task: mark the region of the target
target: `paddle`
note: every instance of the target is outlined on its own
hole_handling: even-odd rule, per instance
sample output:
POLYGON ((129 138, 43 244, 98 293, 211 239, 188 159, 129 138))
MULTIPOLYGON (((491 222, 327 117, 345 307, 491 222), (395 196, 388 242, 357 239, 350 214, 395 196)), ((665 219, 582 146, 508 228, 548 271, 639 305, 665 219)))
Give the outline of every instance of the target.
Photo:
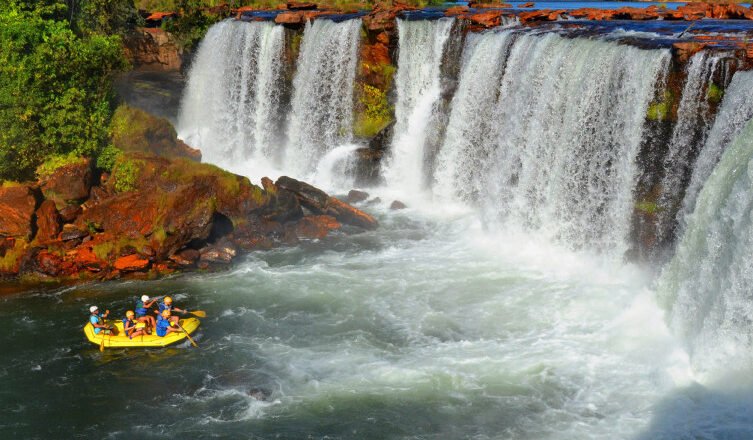
POLYGON ((186 336, 192 344, 194 346, 198 348, 198 346, 191 336, 189 334, 180 324, 179 322, 176 322, 176 324, 186 335, 186 336))
POLYGON ((186 311, 186 313, 188 313, 200 318, 204 318, 207 316, 205 311, 197 310, 199 311, 186 311))

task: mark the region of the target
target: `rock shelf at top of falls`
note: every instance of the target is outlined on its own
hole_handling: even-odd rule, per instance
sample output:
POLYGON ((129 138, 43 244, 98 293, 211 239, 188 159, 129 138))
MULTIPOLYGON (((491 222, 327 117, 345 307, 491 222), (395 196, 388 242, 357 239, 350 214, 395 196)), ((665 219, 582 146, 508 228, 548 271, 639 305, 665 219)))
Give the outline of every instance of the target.
POLYGON ((36 182, 22 183, 7 183, 0 188, 0 279, 19 277, 27 281, 71 281, 120 278, 148 278, 188 269, 211 269, 229 263, 244 252, 295 244, 302 240, 323 238, 334 231, 357 231, 377 228, 377 222, 373 217, 303 182, 284 176, 275 181, 262 178, 262 187, 252 184, 248 178, 230 173, 212 165, 199 163, 174 150, 183 143, 174 138, 172 147, 163 145, 159 152, 169 152, 166 157, 156 155, 154 151, 128 151, 118 158, 111 175, 99 175, 88 158, 63 166, 36 182))

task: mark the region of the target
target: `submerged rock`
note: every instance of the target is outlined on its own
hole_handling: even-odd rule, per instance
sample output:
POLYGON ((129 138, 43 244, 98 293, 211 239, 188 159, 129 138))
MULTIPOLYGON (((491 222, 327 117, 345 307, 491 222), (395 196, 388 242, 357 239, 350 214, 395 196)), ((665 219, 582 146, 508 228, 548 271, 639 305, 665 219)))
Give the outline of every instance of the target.
POLYGON ((390 208, 392 210, 401 210, 407 208, 407 207, 403 202, 396 200, 391 203, 390 208))
POLYGON ((357 190, 350 190, 347 196, 345 201, 348 203, 358 203, 367 200, 369 196, 369 194, 365 192, 357 190))

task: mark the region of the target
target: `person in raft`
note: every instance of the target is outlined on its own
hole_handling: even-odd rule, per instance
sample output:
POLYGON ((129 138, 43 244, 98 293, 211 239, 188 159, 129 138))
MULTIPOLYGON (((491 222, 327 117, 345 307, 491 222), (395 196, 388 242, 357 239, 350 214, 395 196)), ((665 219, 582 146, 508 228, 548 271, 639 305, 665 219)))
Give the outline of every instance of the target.
POLYGON ((171 314, 169 309, 164 309, 160 315, 157 320, 156 329, 156 334, 161 337, 165 336, 169 333, 183 331, 176 327, 176 323, 171 321, 171 314))
POLYGON ((94 328, 94 333, 99 335, 102 331, 105 334, 111 334, 112 330, 112 327, 104 323, 104 319, 109 315, 109 310, 106 310, 104 314, 100 314, 97 306, 91 306, 89 309, 91 314, 89 319, 91 324, 94 328))
MULTIPOLYGON (((162 303, 159 304, 159 309, 158 313, 161 314, 166 310, 170 311, 171 315, 174 312, 178 312, 184 314, 186 313, 186 310, 183 310, 176 307, 173 304, 172 298, 169 296, 165 296, 162 303)), ((178 316, 171 316, 170 319, 172 323, 173 322, 177 323, 179 319, 178 316)))
POLYGON ((138 321, 134 320, 135 314, 134 312, 130 310, 126 312, 126 317, 122 320, 125 334, 131 339, 137 336, 140 336, 146 334, 145 330, 136 328, 137 322, 138 321))
POLYGON ((156 322, 154 317, 149 315, 149 309, 153 306, 157 299, 152 299, 147 295, 142 295, 140 299, 136 302, 135 311, 135 316, 137 321, 145 324, 148 332, 150 333, 149 329, 150 330, 155 328, 156 322))

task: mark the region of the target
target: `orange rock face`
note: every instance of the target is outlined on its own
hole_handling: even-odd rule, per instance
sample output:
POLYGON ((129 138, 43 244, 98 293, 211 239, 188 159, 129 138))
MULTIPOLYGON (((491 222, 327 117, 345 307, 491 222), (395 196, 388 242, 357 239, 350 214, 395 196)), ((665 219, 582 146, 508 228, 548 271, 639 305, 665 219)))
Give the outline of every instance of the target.
POLYGON ((288 2, 285 7, 289 10, 315 10, 317 9, 317 5, 316 3, 306 2, 288 2))
POLYGON ((55 205, 55 203, 50 200, 44 200, 36 212, 36 219, 37 229, 36 240, 42 242, 56 239, 61 230, 61 220, 55 205))
POLYGON ((325 215, 318 215, 314 216, 306 216, 297 223, 295 228, 295 232, 298 238, 315 239, 320 239, 326 237, 330 231, 337 230, 342 226, 334 217, 325 215))
POLYGON ((146 269, 150 265, 150 261, 142 258, 138 254, 133 254, 127 256, 121 257, 115 260, 113 267, 118 270, 122 272, 127 272, 140 271, 146 269))
POLYGON ((695 54, 700 51, 707 46, 707 43, 701 42, 673 42, 673 47, 677 52, 678 60, 682 62, 686 62, 688 60, 695 54))
POLYGON ((471 14, 468 18, 472 23, 487 28, 499 26, 501 23, 502 11, 489 11, 480 13, 471 14))
POLYGON ((32 233, 32 218, 35 212, 36 200, 33 192, 29 187, 22 185, 16 186, 0 187, 0 237, 19 237, 29 239, 32 233))
POLYGON ((455 6, 448 8, 445 12, 445 16, 455 16, 467 13, 470 9, 466 6, 455 6))
POLYGON ((566 11, 562 10, 555 10, 543 9, 539 10, 522 12, 517 16, 522 23, 526 23, 540 21, 554 21, 559 19, 566 11))
POLYGON ((71 204, 75 204, 88 198, 90 190, 92 186, 92 162, 88 159, 81 159, 80 161, 59 168, 42 181, 41 188, 43 195, 49 200, 54 201, 58 209, 62 209, 71 204))

